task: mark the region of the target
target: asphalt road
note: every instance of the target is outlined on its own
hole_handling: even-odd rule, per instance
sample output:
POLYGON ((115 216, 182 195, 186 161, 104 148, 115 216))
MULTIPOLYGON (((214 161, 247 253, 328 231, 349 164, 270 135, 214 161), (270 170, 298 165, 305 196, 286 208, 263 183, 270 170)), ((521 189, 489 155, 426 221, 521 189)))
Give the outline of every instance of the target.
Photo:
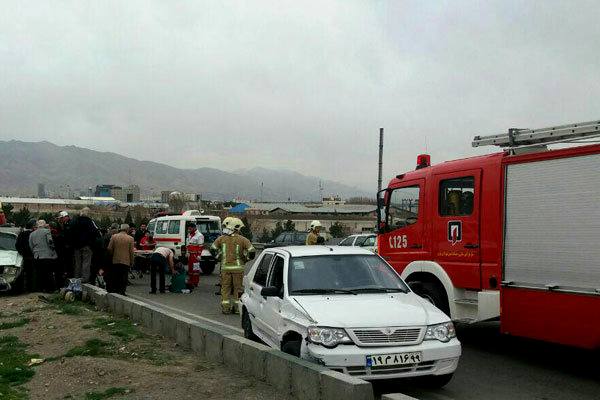
MULTIPOLYGON (((512 337, 500 335, 497 322, 457 327, 458 336, 463 346, 463 354, 453 380, 442 389, 432 390, 423 387, 418 380, 398 381, 374 384, 375 394, 399 392, 421 399, 446 400, 452 399, 469 400, 539 399, 544 400, 565 399, 600 400, 600 352, 592 352, 512 337)), ((225 324, 232 332, 241 333, 239 316, 220 314, 220 298, 214 294, 219 289, 214 285, 219 281, 216 271, 212 276, 202 277, 200 285, 192 294, 149 294, 149 279, 133 280, 128 289, 129 294, 170 308, 174 311, 197 319, 214 321, 216 325, 225 324)))

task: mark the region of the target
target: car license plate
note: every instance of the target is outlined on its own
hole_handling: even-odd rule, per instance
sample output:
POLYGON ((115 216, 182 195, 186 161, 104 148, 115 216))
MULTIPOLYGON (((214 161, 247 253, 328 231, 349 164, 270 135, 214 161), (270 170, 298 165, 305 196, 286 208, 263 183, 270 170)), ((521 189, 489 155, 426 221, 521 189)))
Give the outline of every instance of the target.
POLYGON ((420 363, 422 358, 421 352, 412 352, 408 353, 402 353, 392 354, 378 355, 366 356, 366 363, 367 367, 378 366, 387 366, 400 365, 420 363))

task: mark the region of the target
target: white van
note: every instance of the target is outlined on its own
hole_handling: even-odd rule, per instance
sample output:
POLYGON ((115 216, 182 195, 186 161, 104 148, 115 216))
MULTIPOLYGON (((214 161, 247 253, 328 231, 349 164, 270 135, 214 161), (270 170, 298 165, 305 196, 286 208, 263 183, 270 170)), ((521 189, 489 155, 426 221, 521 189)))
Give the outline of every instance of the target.
POLYGON ((158 217, 151 220, 148 224, 147 230, 153 235, 157 247, 167 247, 174 250, 176 258, 181 256, 182 252, 182 246, 186 246, 187 230, 187 223, 192 222, 196 224, 198 231, 204 235, 204 248, 201 254, 201 258, 200 263, 203 274, 211 274, 214 270, 217 261, 212 255, 209 250, 210 246, 214 240, 222 234, 220 217, 203 215, 197 210, 189 210, 180 215, 170 215, 158 217))

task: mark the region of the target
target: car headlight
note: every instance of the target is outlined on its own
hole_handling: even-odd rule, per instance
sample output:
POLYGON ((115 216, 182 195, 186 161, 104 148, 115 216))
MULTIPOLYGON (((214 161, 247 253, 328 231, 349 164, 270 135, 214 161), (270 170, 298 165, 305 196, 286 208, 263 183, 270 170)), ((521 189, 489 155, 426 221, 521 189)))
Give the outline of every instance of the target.
POLYGON ((19 269, 19 268, 12 266, 2 266, 4 267, 0 267, 0 270, 1 268, 3 274, 8 275, 16 275, 19 269))
POLYGON ((334 347, 340 344, 349 344, 353 343, 345 330, 340 328, 309 326, 308 329, 308 340, 313 343, 322 345, 326 347, 334 347))
POLYGON ((452 322, 441 323, 443 324, 428 325, 424 340, 438 340, 442 342, 447 342, 456 336, 456 332, 454 326, 452 322))

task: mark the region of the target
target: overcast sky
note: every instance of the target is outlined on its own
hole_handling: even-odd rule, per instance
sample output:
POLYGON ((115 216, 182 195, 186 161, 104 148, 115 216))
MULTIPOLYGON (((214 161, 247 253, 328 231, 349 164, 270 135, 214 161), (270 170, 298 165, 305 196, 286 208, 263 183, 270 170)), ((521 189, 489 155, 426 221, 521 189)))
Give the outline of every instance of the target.
POLYGON ((69 1, 29 2, 0 0, 0 140, 50 141, 62 145, 70 144, 188 168, 207 166, 227 170, 252 167, 283 168, 335 180, 372 190, 376 189, 378 128, 385 127, 384 178, 414 168, 416 155, 427 150, 435 162, 477 153, 469 146, 474 135, 500 133, 511 127, 539 127, 600 118, 600 3, 596 1, 303 1, 69 1))

